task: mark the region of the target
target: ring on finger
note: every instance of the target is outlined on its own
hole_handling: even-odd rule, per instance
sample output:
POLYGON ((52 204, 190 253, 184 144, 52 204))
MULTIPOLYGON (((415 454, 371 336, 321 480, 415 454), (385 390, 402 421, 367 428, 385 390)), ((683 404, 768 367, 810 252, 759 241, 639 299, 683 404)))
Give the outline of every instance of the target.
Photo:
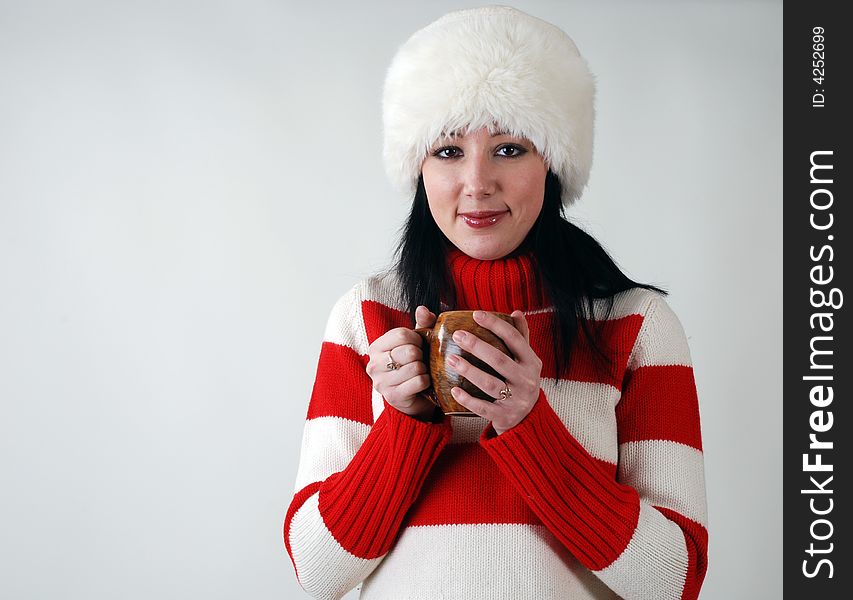
POLYGON ((386 365, 387 370, 391 371, 399 369, 402 365, 396 362, 393 358, 390 349, 388 352, 388 361, 386 365))
POLYGON ((505 382, 505 387, 499 391, 500 400, 506 400, 512 396, 512 393, 510 387, 505 382))

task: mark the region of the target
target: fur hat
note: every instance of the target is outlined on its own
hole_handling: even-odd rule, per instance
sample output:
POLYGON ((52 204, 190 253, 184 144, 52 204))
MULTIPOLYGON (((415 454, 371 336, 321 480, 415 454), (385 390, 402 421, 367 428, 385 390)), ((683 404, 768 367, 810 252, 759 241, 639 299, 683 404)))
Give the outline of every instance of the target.
POLYGON ((410 198, 414 194, 423 161, 432 145, 444 134, 467 129, 475 130, 485 126, 493 133, 498 130, 530 139, 563 186, 562 201, 567 206, 579 197, 588 179, 592 159, 595 82, 571 37, 555 26, 511 7, 488 6, 451 12, 413 34, 398 50, 387 72, 383 94, 384 160, 389 179, 410 198))

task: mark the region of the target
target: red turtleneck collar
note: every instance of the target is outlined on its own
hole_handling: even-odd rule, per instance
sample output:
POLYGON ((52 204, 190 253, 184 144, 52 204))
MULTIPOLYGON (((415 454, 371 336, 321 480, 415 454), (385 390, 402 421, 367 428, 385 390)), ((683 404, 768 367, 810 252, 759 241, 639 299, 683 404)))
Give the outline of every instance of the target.
POLYGON ((530 252, 522 252, 493 260, 482 260, 469 257, 454 246, 448 252, 448 263, 456 292, 456 310, 487 310, 509 314, 514 310, 531 311, 549 306, 548 298, 534 267, 534 260, 530 252))

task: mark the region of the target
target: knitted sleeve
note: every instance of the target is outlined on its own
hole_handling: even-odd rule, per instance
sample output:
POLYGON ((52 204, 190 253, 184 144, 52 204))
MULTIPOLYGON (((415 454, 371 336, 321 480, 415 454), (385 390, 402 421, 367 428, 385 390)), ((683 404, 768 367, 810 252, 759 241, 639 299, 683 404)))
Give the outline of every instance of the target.
POLYGON ((642 599, 692 600, 698 597, 707 567, 707 515, 698 401, 687 340, 679 320, 661 296, 653 296, 631 353, 616 413, 619 447, 616 479, 574 438, 549 404, 543 390, 531 413, 519 424, 498 437, 491 426, 484 431, 480 442, 549 530, 585 565, 616 593, 627 600, 642 599))
POLYGON ((315 598, 340 598, 369 575, 391 548, 405 514, 417 496, 427 473, 451 434, 449 421, 438 424, 421 422, 404 414, 387 404, 374 423, 372 405, 372 382, 366 371, 368 342, 362 317, 360 292, 357 286, 336 303, 326 327, 304 431, 295 493, 284 520, 284 541, 301 586, 315 598))

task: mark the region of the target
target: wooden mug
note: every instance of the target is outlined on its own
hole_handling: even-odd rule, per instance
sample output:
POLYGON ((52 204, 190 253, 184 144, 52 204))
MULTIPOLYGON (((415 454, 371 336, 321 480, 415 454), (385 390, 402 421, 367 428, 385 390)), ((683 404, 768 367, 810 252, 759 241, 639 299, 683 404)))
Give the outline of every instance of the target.
MULTIPOLYGON (((428 364, 431 381, 431 386, 421 393, 441 408, 445 415, 462 416, 477 416, 455 401, 450 391, 453 387, 458 386, 473 396, 485 400, 494 402, 495 398, 489 396, 450 367, 445 361, 450 354, 460 356, 475 366, 499 379, 503 379, 501 375, 477 357, 460 348, 452 338, 453 333, 458 330, 463 330, 471 333, 511 357, 511 353, 501 339, 491 331, 482 327, 473 320, 473 311, 468 310, 445 311, 438 315, 436 322, 432 328, 419 328, 414 330, 425 340, 424 359, 428 364)), ((514 322, 511 316, 503 313, 491 312, 496 316, 514 326, 514 322)))

